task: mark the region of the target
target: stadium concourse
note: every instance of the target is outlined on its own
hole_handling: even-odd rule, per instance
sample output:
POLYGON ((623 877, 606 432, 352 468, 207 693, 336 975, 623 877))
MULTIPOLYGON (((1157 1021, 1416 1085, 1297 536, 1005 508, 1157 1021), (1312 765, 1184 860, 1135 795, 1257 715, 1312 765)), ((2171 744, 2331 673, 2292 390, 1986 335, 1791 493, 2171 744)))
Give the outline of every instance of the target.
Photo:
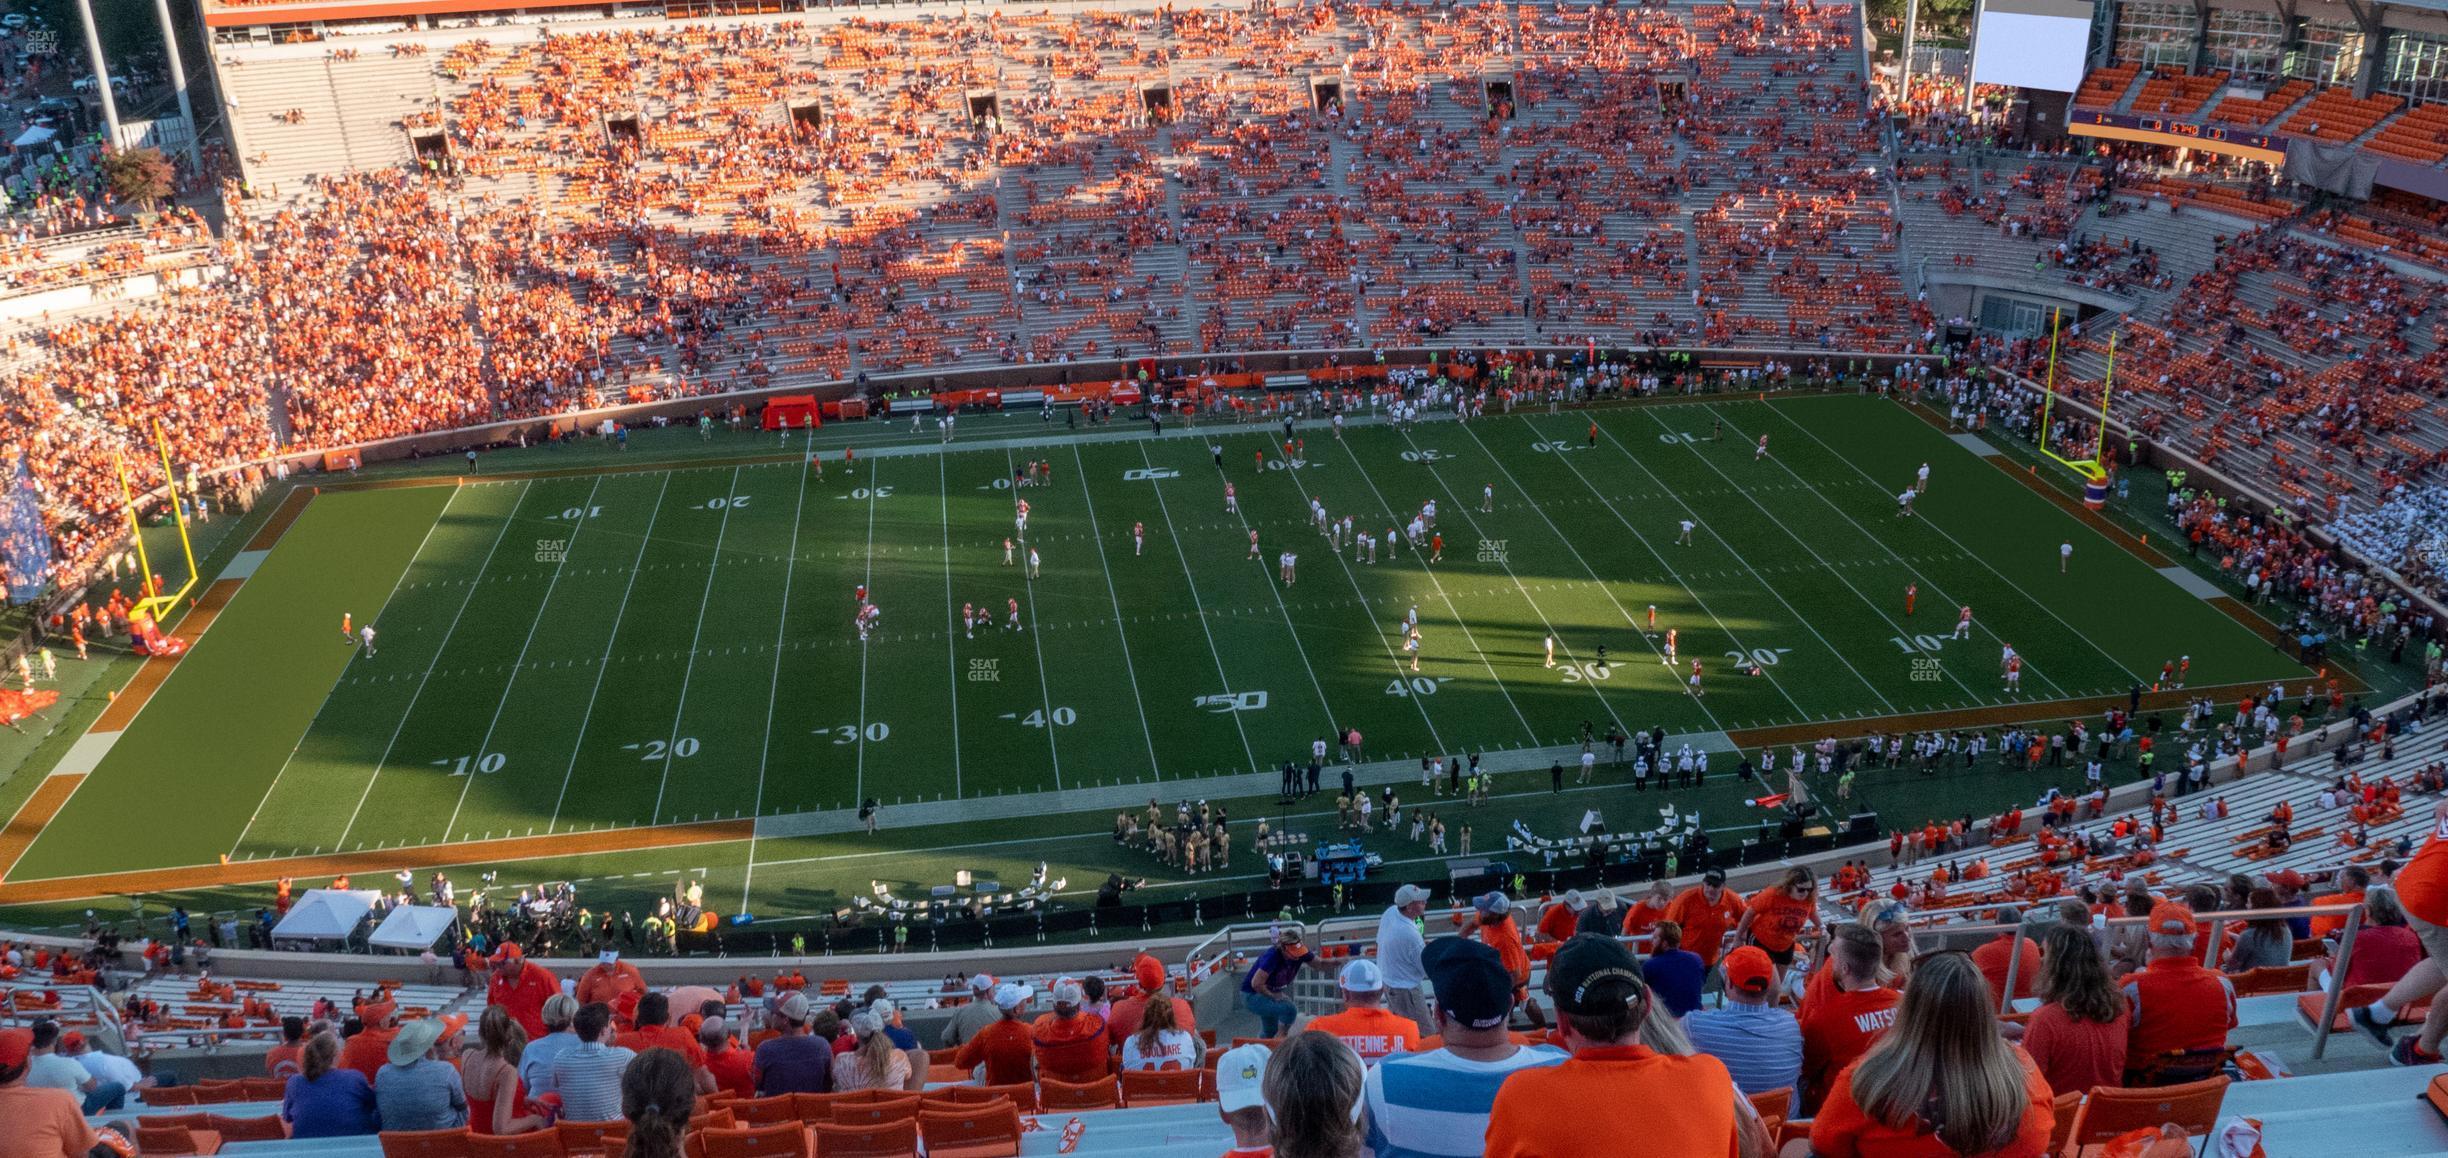
MULTIPOLYGON (((1134 951, 1044 944, 858 957, 619 959, 540 959, 484 933, 445 956, 297 956, 189 934, 15 938, 0 961, 0 1158, 212 1154, 297 1158, 760 1158, 838 1154, 1635 1155, 2448 1154, 2440 966, 2448 955, 2448 745, 2438 743, 2439 603, 2448 575, 2439 203, 2413 194, 2448 155, 2429 90, 2393 93, 2398 59, 2438 61, 2435 13, 2306 5, 2334 56, 2344 29, 2431 37, 2377 68, 2283 77, 2246 20, 2121 3, 2072 108, 2121 135, 2036 141, 1947 71, 1902 88, 1851 3, 1151 4, 536 10, 207 0, 226 136, 172 213, 114 224, 76 183, 53 183, 0 241, 0 440, 23 465, 2 528, 13 590, 45 589, 52 633, 12 656, 27 690, 131 630, 121 463, 201 517, 386 457, 641 431, 669 418, 744 419, 778 393, 900 416, 940 388, 1007 385, 1076 407, 1249 424, 1289 397, 1350 402, 1357 368, 1418 365, 1368 402, 1421 400, 1436 371, 1502 367, 1442 396, 1496 412, 1703 392, 1817 438, 1768 395, 1799 386, 1874 394, 2027 479, 2057 509, 2285 651, 2286 679, 2187 696, 2176 657, 2066 721, 1931 715, 1881 722, 1871 750, 1822 721, 1737 731, 1745 748, 1790 749, 1789 799, 1849 793, 1856 767, 1907 782, 1954 767, 2056 782, 2007 812, 1890 804, 1885 843, 1782 842, 1766 857, 1651 846, 1609 865, 1610 838, 1515 833, 1554 888, 1436 855, 1454 879, 1347 895, 1134 951), (2390 184, 2370 198, 2313 194, 2249 160, 2290 139, 2385 157, 2390 184), (2086 512, 2042 464, 2099 457, 2118 467, 2114 513, 2086 512), (2180 66, 2156 23, 2183 17, 2200 44, 2180 66), (2257 154, 2184 148, 2244 133, 2257 154), (2365 703, 2389 675, 2423 690, 2365 703)), ((11 869, 77 780, 38 776, 0 846, 11 869)), ((123 726, 172 668, 161 659, 74 709, 123 726)), ((285 503, 214 557, 246 571, 297 514, 285 503)), ((262 868, 225 863, 154 874, 269 892, 262 868)), ((229 599, 225 586, 179 624, 193 638, 229 599)))

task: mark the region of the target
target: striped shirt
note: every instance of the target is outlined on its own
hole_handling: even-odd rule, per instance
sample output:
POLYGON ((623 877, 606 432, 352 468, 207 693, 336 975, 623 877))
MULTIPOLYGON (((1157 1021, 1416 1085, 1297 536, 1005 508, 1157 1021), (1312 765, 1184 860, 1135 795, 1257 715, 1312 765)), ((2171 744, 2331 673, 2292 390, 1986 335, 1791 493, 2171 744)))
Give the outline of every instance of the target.
POLYGON ((553 1086, 562 1098, 562 1119, 574 1122, 608 1121, 621 1118, 621 1078, 628 1064, 637 1055, 632 1050, 596 1042, 583 1042, 569 1048, 553 1061, 553 1086))
POLYGON ((1365 1081, 1368 1149, 1378 1158, 1458 1158, 1482 1154, 1488 1120, 1499 1088, 1510 1074, 1522 1070, 1561 1064, 1567 1057, 1561 1050, 1540 1046, 1520 1048, 1510 1058, 1495 1062, 1470 1061, 1445 1050, 1393 1055, 1368 1069, 1365 1081))
POLYGON ((1730 1001, 1721 1009, 1699 1009, 1684 1019, 1684 1027, 1696 1050, 1721 1060, 1746 1096, 1798 1085, 1803 1054, 1802 1035, 1795 1015, 1782 1009, 1761 1005, 1746 1005, 1730 1001))

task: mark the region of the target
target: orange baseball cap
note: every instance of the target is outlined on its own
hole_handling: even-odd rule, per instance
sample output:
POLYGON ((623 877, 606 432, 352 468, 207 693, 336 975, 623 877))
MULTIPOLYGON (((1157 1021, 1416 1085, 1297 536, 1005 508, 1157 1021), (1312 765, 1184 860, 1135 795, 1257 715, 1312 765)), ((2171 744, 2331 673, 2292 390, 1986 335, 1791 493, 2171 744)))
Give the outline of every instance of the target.
POLYGON ((523 950, 516 942, 505 942, 496 950, 495 959, 500 960, 523 959, 523 950))
POLYGON ((2188 935, 2196 931, 2196 916, 2189 906, 2177 901, 2168 900, 2155 903, 2149 913, 2149 931, 2154 934, 2188 935))
POLYGON ((32 1046, 32 1032, 27 1028, 10 1028, 0 1031, 0 1069, 16 1068, 27 1064, 32 1046))
POLYGON ((358 1006, 356 1012, 362 1022, 370 1026, 389 1018, 396 1010, 396 1003, 388 1001, 371 1002, 358 1006))
POLYGON ((1743 945, 1726 954, 1722 965, 1727 988, 1749 994, 1765 994, 1774 987, 1777 974, 1776 966, 1765 951, 1756 946, 1743 945))

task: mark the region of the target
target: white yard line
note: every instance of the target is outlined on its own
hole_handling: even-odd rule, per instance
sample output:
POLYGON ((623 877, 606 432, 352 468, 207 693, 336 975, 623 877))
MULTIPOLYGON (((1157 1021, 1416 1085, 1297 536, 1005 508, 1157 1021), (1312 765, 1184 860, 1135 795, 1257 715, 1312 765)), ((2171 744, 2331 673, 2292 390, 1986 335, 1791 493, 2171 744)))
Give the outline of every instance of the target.
MULTIPOLYGON (((1875 543, 1896 562, 1912 570, 1916 577, 1914 581, 1919 583, 1919 569, 1887 543, 1884 536, 1872 532, 1831 500, 1826 497, 1822 488, 1811 484, 1774 454, 1769 458, 1776 462, 1779 468, 1806 488, 1826 506, 1858 531, 1864 539, 1875 543)), ((2047 677, 2029 657, 2025 657, 2024 664, 2025 670, 2055 691, 2056 698, 2068 698, 2067 689, 2056 681, 2047 677)), ((1946 595, 1933 580, 1929 585, 1931 593, 1942 609, 1949 610, 1964 605, 1946 595)), ((1805 429, 1804 434, 1841 461, 1852 464, 1805 429)), ((1728 422, 1726 428, 1734 431, 1745 441, 1753 440, 1753 435, 1728 422)), ((1724 421, 1713 406, 1703 406, 1715 418, 1724 421)), ((1864 478, 1874 484, 1876 480, 1854 465, 1856 473, 1862 473, 1864 478)), ((1946 533, 1924 518, 1918 520, 1935 530, 1946 533)), ((1957 550, 1977 560, 1969 551, 1964 551, 1961 543, 1956 543, 1957 550)), ((1942 610, 1938 622, 1946 623, 1945 610, 1942 610)), ((1991 632, 1991 636, 2004 646, 2005 641, 1991 632)), ((1889 501, 1893 501, 1893 495, 1886 495, 1889 501)), ((1980 626, 1980 621, 1976 620, 1976 631, 1980 626)), ((1950 626, 1946 629, 1951 633, 1954 629, 1950 626)), ((1907 637, 1914 633, 1906 632, 1907 637)))
MULTIPOLYGON (((1705 614, 1736 648, 1748 651, 1740 638, 1706 603, 1689 583, 1685 582, 1642 532, 1611 502, 1607 501, 1602 492, 1572 463, 1570 450, 1556 453, 1555 457, 1591 492, 1593 499, 1619 521, 1636 542, 1640 543, 1644 550, 1656 559, 1669 578, 1685 591, 1695 605, 1705 614)), ((1642 622, 1634 618, 1629 611, 1616 601, 1617 608, 1636 629, 1644 643, 1663 661, 1664 653, 1657 643, 1649 637, 1642 622)), ((1768 676, 1769 682, 1796 712, 1800 716, 1807 718, 1809 714, 1773 676, 1768 676)), ((1518 416, 1532 433, 1542 435, 1546 434, 1526 414, 1518 416)), ((1595 578, 1597 571, 1583 559, 1583 565, 1595 578)), ((1513 477, 1508 470, 1504 472, 1510 482, 1513 477)), ((1488 449, 1482 439, 1479 443, 1483 449, 1488 449)), ((1573 552, 1577 560, 1581 558, 1577 550, 1573 552)), ((1502 464, 1498 462, 1498 470, 1504 470, 1502 464)), ((1609 590, 1609 598, 1613 600, 1613 594, 1609 590)), ((1710 717, 1713 723, 1715 719, 1713 713, 1710 717)), ((1489 450, 1492 460, 1495 455, 1489 450)), ((1551 528, 1555 525, 1550 521, 1551 528)))
POLYGON ((638 551, 631 564, 623 595, 612 620, 613 628, 608 635, 604 651, 597 664, 597 673, 576 735, 573 739, 563 781, 547 826, 547 835, 557 830, 558 816, 566 800, 566 796, 601 687, 610 665, 611 654, 646 550, 658 521, 663 500, 667 495, 672 472, 665 472, 645 530, 640 534, 638 551))
MULTIPOLYGON (((328 690, 322 703, 318 705, 314 718, 310 720, 308 727, 276 773, 275 779, 259 802, 231 848, 229 855, 234 858, 250 832, 253 824, 259 819, 264 806, 276 793, 281 778, 307 735, 311 735, 315 724, 342 680, 346 678, 347 673, 363 657, 361 647, 335 678, 332 690, 328 690)), ((423 552, 456 498, 466 488, 454 488, 452 494, 446 498, 444 506, 435 516, 407 564, 403 568, 393 587, 376 614, 375 618, 365 622, 378 622, 405 583, 406 575, 415 568, 416 560, 423 552)), ((421 694, 425 679, 429 679, 436 664, 428 663, 415 694, 421 694)), ((415 701, 413 693, 408 708, 402 715, 400 726, 404 726, 408 713, 413 711, 415 701)), ((476 584, 471 583, 468 598, 472 598, 476 584)), ((391 740, 395 743, 398 736, 398 731, 396 727, 391 740)), ((378 761, 375 774, 379 775, 381 765, 378 761)), ((442 644, 448 644, 448 635, 447 631, 442 644)), ((464 611, 466 603, 464 598, 460 610, 464 611)), ((437 647, 436 658, 437 662, 441 651, 437 647)), ((456 614, 451 625, 455 627, 457 619, 456 614)), ((386 746, 385 759, 390 751, 386 746)), ((515 515, 515 502, 511 513, 515 515)), ((372 787, 370 779, 367 791, 372 787)), ((505 532, 508 525, 505 518, 505 532)), ((363 801, 361 796, 360 807, 363 801)))
MULTIPOLYGON (((1150 479, 1149 483, 1157 500, 1166 525, 1165 532, 1167 539, 1173 543, 1193 602, 1195 616, 1202 627, 1221 686, 1220 692, 1228 694, 1235 691, 1220 656, 1189 564, 1163 494, 1160 480, 1150 479)), ((1253 773, 1264 771, 1264 767, 1257 759, 1241 718, 1242 712, 1229 712, 1239 735, 1253 773)), ((1143 442, 1140 446, 1144 463, 1152 469, 1153 463, 1143 442)))
MULTIPOLYGON (((1745 557, 1720 538, 1719 541, 1752 577, 1762 590, 1784 607, 1793 620, 1807 631, 1879 701, 1889 714, 1896 714, 1898 710, 1877 685, 1852 665, 1849 659, 1782 595, 1745 557)), ((1621 442, 1612 429, 1602 423, 1594 423, 1605 439, 1647 476, 1666 501, 1672 504, 1697 525, 1704 525, 1698 514, 1621 442)))
MULTIPOLYGON (((864 790, 864 760, 867 743, 867 679, 870 644, 861 638, 858 722, 858 731, 855 742, 853 807, 863 807, 867 797, 864 790)), ((865 554, 866 566, 861 588, 869 593, 871 603, 873 594, 874 531, 877 495, 880 476, 880 460, 871 459, 869 471, 867 544, 865 554)), ((857 476, 852 472, 850 481, 855 484, 857 476)))
MULTIPOLYGON (((1329 552, 1334 556, 1353 588, 1355 599, 1354 604, 1371 625, 1387 654, 1394 679, 1407 687, 1412 674, 1405 669, 1403 658, 1398 648, 1387 638, 1376 608, 1361 587, 1349 560, 1344 559, 1340 551, 1329 552)), ((1413 703, 1430 735, 1431 742, 1441 753, 1445 747, 1420 695, 1410 694, 1403 696, 1413 703)), ((1289 630, 1291 621, 1285 608, 1280 589, 1275 588, 1277 602, 1289 630)), ((1234 513, 1244 532, 1251 528, 1248 520, 1235 506, 1234 513)), ((1220 482, 1230 483, 1223 469, 1219 464, 1217 470, 1220 482)), ((1309 673, 1314 686, 1318 681, 1312 666, 1309 673)), ((1308 663, 1304 648, 1301 653, 1306 667, 1308 663)), ((1321 703, 1325 696, 1320 688, 1321 703)), ((1295 631, 1295 642, 1298 647, 1298 637, 1295 631)))
MULTIPOLYGON (((1634 629, 1635 636, 1642 639, 1645 643, 1649 642, 1640 622, 1629 609, 1623 605, 1612 590, 1594 567, 1590 565, 1544 510, 1543 504, 1531 497, 1496 454, 1472 428, 1472 423, 1458 422, 1455 424, 1471 437, 1497 471, 1503 475, 1512 489, 1523 498, 1528 508, 1538 515, 1566 550, 1590 577, 1594 585, 1618 611, 1628 625, 1634 629)), ((1705 697, 1695 696, 1693 700, 1710 724, 1711 730, 1720 731, 1725 730, 1723 724, 1708 706, 1705 697)), ((1574 469, 1576 480, 1580 478, 1578 469, 1570 468, 1568 453, 1553 456, 1565 460, 1568 469, 1574 469)), ((1569 658, 1572 654, 1559 635, 1558 640, 1559 648, 1563 646, 1569 658)), ((1509 577, 1512 573, 1507 562, 1506 569, 1509 577)), ((1448 493, 1451 494, 1451 488, 1447 486, 1448 493)), ((1630 526, 1627 520, 1626 525, 1628 530, 1630 526)), ((1800 706, 1794 705, 1798 712, 1800 706)), ((1636 540, 1640 536, 1635 532, 1636 540)), ((1646 542, 1643 538, 1642 542, 1646 547, 1646 542)), ((1727 635, 1732 638, 1730 630, 1727 635)), ((1778 691, 1783 694, 1781 686, 1778 691)), ((1788 696, 1789 704, 1793 703, 1788 696)), ((1473 520, 1474 528, 1477 523, 1473 520)), ((1627 733, 1631 730, 1626 728, 1627 733)))
POLYGON ((777 627, 773 670, 769 682, 769 700, 759 761, 757 784, 749 816, 751 823, 750 846, 746 860, 740 913, 747 913, 755 866, 756 836, 756 819, 761 815, 762 797, 767 775, 778 695, 779 674, 784 652, 800 525, 810 474, 808 461, 803 459, 798 498, 795 502, 792 533, 788 552, 777 627))
MULTIPOLYGON (((575 543, 579 533, 589 520, 583 513, 585 508, 591 507, 600 487, 599 476, 591 485, 577 527, 573 528, 569 542, 565 543, 556 562, 544 596, 532 618, 531 625, 511 666, 509 676, 496 700, 496 710, 471 758, 480 764, 489 752, 491 738, 497 728, 536 634, 546 617, 545 612, 565 568, 570 546, 575 543)), ((447 842, 473 785, 482 773, 477 764, 471 764, 466 774, 461 796, 442 834, 442 841, 447 842)))
MULTIPOLYGON (((1827 573, 1860 599, 1876 619, 1906 635, 1911 635, 1884 610, 1881 603, 1860 590, 1840 569, 1813 548, 1770 508, 1689 443, 1675 444, 1685 453, 1710 469, 1824 568, 1827 573)), ((1979 706, 1988 700, 1964 682, 1953 669, 1941 664, 1941 672, 1979 706)), ((1653 412, 1647 415, 1665 434, 1677 433, 1653 412)), ((1714 527, 1709 532, 1715 537, 1714 527)))
POLYGON ((719 572, 720 554, 727 535, 728 520, 740 497, 738 488, 741 468, 735 467, 730 484, 726 491, 716 540, 710 556, 707 575, 696 620, 670 734, 666 739, 656 801, 648 823, 661 823, 661 806, 667 794, 669 777, 685 715, 687 700, 712 590, 719 572))
MULTIPOLYGON (((421 695, 448 646, 463 615, 483 581, 492 559, 511 524, 517 521, 518 509, 533 488, 530 484, 523 484, 519 495, 508 512, 504 515, 502 525, 488 549, 487 554, 469 581, 468 591, 446 628, 444 635, 438 644, 432 658, 421 675, 408 703, 364 787, 348 821, 333 846, 336 851, 346 849, 348 837, 396 747, 398 741, 421 695)), ((436 517, 436 526, 442 521, 442 515, 447 513, 450 503, 457 497, 455 492, 451 500, 447 500, 443 512, 436 517)), ((481 746, 476 757, 481 759, 482 751, 481 746)), ((471 766, 470 777, 475 774, 471 766)), ((402 578, 407 573, 403 569, 402 578)))
MULTIPOLYGON (((1488 672, 1492 682, 1516 716, 1531 742, 1539 744, 1543 740, 1513 699, 1489 657, 1479 645, 1467 622, 1443 586, 1434 569, 1416 548, 1412 553, 1421 570, 1427 577, 1467 642, 1488 672)), ((1355 453, 1343 439, 1332 439, 1350 459, 1356 471, 1380 504, 1381 509, 1397 529, 1409 523, 1409 518, 1396 512, 1385 498, 1355 453)), ((1309 497, 1307 489, 1300 481, 1298 470, 1286 470, 1306 501, 1309 497)))
MULTIPOLYGON (((2075 636, 2082 639, 2132 680, 2145 683, 2150 682, 2093 641, 2090 635, 2077 629, 2056 613, 2050 604, 2034 596, 1977 552, 1971 550, 1940 526, 1923 518, 1923 523, 1939 533, 1960 551, 1978 562, 2043 610, 2075 636)), ((1858 465, 1835 450, 1800 423, 1787 416, 1786 421, 1841 460, 1874 485, 1877 481, 1858 465)), ((2026 666, 2031 666, 2027 657, 2026 666)))
MULTIPOLYGON (((1556 639, 1567 660, 1578 664, 1577 656, 1556 629, 1552 621, 1547 617, 1528 587, 1511 568, 1506 552, 1497 552, 1497 561, 1519 596, 1537 619, 1548 637, 1556 639)), ((1421 462, 1437 485, 1453 503, 1454 513, 1470 524, 1475 535, 1484 541, 1488 538, 1463 499, 1444 478, 1442 473, 1435 465, 1435 460, 1428 454, 1420 453, 1421 462)), ((1634 730, 1621 717, 1599 687, 1596 679, 1585 679, 1578 681, 1588 688, 1600 704, 1601 708, 1623 734, 1630 735, 1634 730)), ((1399 436, 1417 453, 1423 450, 1408 431, 1402 431, 1399 436)), ((1469 423, 1465 420, 1457 420, 1454 424, 1467 430, 1469 423)), ((1713 730, 1721 730, 1711 713, 1710 719, 1713 730)), ((1701 697, 1693 697, 1695 703, 1701 702, 1701 697)), ((1531 502, 1532 509, 1536 509, 1536 502, 1531 502)), ((1555 529, 1550 521, 1550 530, 1555 529)), ((1520 491, 1516 483, 1514 490, 1520 491)), ((1524 491, 1524 499, 1528 497, 1524 491)), ((1560 531, 1557 538, 1561 539, 1560 531)), ((1704 714, 1708 711, 1703 707, 1704 714)))
MULTIPOLYGON (((1035 580, 1027 577, 1026 551, 1033 550, 1023 537, 1020 542, 1024 580, 1024 592, 1027 596, 1028 621, 1024 628, 1030 634, 1039 672, 1044 715, 1044 730, 1048 744, 1055 790, 1063 788, 1057 734, 1060 726, 1055 719, 1057 707, 1051 699, 1051 689, 1045 666, 1041 627, 1034 600, 1035 580)), ((1016 469, 1016 462, 1011 452, 1006 449, 1007 467, 1016 469)), ((1015 516, 1020 499, 1016 486, 1013 495, 1015 516)))
POLYGON ((1109 559, 1102 544, 1101 529, 1094 510, 1093 497, 1086 481, 1087 471, 1078 444, 1074 441, 1075 475, 1081 483, 1086 510, 1091 526, 1091 537, 1097 546, 1101 567, 1116 614, 1114 622, 1125 663, 1126 673, 1148 750, 1151 776, 1161 779, 1158 757, 1153 746, 1153 733, 1147 719, 1123 622, 1122 606, 1112 578, 1109 559))
POLYGON ((946 617, 947 675, 950 692, 951 716, 947 733, 950 737, 955 786, 953 795, 957 798, 964 793, 960 750, 958 690, 962 672, 952 631, 954 616, 950 606, 954 593, 948 500, 948 454, 939 452, 939 503, 946 596, 944 607, 946 617))

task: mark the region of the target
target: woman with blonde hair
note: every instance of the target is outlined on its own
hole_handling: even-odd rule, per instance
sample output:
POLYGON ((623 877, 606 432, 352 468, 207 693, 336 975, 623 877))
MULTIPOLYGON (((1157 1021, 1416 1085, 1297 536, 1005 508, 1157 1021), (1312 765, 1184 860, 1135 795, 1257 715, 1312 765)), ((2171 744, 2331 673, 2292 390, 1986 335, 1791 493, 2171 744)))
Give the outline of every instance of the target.
POLYGON ((1160 992, 1146 999, 1137 1031, 1125 1039, 1122 1048, 1122 1069, 1129 1071, 1180 1070, 1199 1066, 1203 1043, 1199 1037, 1178 1027, 1175 1003, 1171 996, 1160 992))
POLYGON ((697 1084, 694 1069, 683 1055, 669 1048, 657 1047, 642 1052, 628 1064, 621 1076, 621 1112, 631 1126, 622 1158, 681 1158, 682 1138, 697 1101, 697 1084))
POLYGON ((1355 1111, 1363 1092, 1366 1068, 1357 1054, 1343 1041, 1323 1031, 1308 1030, 1294 1036, 1273 1053, 1263 1074, 1262 1089, 1272 1119, 1271 1136, 1274 1158, 1355 1158, 1364 1153, 1365 1136, 1355 1111))
POLYGON ((1814 1120, 1809 1146, 1818 1158, 1873 1158, 1893 1154, 1927 1154, 1932 1142, 1963 1158, 2039 1158, 2046 1153, 2054 1123, 2053 1094, 2039 1070, 2023 1052, 2003 1039, 1991 1014, 1989 988, 1967 955, 1948 951, 1920 962, 1900 1003, 1893 1027, 1837 1077, 1814 1120))
POLYGON ((849 1026, 857 1045, 852 1050, 833 1058, 833 1085, 836 1092, 876 1089, 900 1090, 906 1086, 911 1075, 911 1067, 906 1055, 896 1047, 885 1029, 884 1019, 873 1010, 861 1010, 850 1017, 849 1026))
POLYGON ((479 1046, 461 1059, 465 1096, 469 1106, 469 1127, 472 1134, 511 1135, 544 1129, 547 1121, 539 1115, 522 1115, 524 1094, 517 1067, 527 1042, 526 1032, 503 1005, 488 1006, 479 1022, 479 1046))

